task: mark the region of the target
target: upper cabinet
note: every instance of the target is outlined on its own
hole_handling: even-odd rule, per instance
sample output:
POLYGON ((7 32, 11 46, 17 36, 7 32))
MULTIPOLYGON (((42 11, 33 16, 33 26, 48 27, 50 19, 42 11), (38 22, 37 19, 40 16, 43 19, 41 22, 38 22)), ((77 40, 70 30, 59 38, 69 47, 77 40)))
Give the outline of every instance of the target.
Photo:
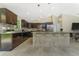
POLYGON ((21 27, 24 28, 29 28, 29 23, 23 19, 21 21, 21 27))
POLYGON ((21 22, 21 27, 24 28, 38 28, 40 24, 38 23, 31 23, 26 21, 22 19, 21 22))
POLYGON ((17 24, 17 15, 15 14, 9 10, 5 8, 0 8, 0 23, 3 23, 15 25, 17 24))

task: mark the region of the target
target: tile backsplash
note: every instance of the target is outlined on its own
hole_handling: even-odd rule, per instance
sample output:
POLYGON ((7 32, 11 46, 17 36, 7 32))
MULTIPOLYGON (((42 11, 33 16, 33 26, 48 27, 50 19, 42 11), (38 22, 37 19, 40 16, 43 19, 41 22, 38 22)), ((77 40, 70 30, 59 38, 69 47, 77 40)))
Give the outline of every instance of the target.
POLYGON ((0 23, 0 31, 4 31, 8 29, 16 29, 16 25, 13 25, 0 23))

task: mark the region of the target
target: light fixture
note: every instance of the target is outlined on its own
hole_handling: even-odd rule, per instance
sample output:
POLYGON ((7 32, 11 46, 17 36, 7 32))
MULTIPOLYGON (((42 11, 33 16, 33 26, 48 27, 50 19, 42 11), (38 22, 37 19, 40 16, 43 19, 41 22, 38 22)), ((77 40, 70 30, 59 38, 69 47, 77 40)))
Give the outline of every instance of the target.
POLYGON ((39 7, 40 5, 41 4, 36 5, 39 7))
POLYGON ((50 4, 52 3, 47 3, 50 4))

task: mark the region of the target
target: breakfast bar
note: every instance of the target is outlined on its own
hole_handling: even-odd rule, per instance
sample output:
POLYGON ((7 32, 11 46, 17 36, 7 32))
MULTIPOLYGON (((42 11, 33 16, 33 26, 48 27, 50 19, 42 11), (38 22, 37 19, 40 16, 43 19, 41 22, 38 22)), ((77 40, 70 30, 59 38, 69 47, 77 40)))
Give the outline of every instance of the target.
POLYGON ((33 32, 33 46, 36 47, 58 47, 65 48, 69 46, 70 44, 70 32, 56 32, 44 31, 46 32, 42 31, 40 32, 33 32))

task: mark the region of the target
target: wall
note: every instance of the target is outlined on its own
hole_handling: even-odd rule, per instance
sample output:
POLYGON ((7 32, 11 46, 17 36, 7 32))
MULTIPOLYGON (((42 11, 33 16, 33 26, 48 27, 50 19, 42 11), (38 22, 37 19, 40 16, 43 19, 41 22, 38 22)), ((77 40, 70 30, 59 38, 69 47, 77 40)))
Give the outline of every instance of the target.
POLYGON ((21 29, 21 19, 18 15, 17 18, 17 29, 21 29))
POLYGON ((0 4, 0 8, 4 8, 5 7, 1 2, 0 4))
POLYGON ((71 31, 72 23, 75 22, 79 22, 79 17, 71 15, 62 15, 62 25, 64 26, 62 26, 64 30, 64 31, 68 32, 71 31))

